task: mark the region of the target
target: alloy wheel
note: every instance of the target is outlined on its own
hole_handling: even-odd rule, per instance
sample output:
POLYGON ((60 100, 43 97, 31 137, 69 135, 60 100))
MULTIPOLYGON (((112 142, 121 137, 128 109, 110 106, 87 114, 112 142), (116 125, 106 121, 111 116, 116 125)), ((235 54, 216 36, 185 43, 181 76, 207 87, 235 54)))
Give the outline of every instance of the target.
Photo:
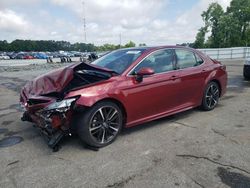
POLYGON ((111 106, 103 106, 98 109, 93 115, 90 121, 89 128, 89 132, 92 137, 96 142, 100 144, 104 144, 108 143, 114 139, 118 133, 122 123, 121 118, 121 114, 119 114, 119 112, 115 107, 111 106))
POLYGON ((209 109, 213 109, 217 104, 219 99, 219 89, 217 85, 215 84, 211 84, 208 89, 206 95, 206 102, 209 109))

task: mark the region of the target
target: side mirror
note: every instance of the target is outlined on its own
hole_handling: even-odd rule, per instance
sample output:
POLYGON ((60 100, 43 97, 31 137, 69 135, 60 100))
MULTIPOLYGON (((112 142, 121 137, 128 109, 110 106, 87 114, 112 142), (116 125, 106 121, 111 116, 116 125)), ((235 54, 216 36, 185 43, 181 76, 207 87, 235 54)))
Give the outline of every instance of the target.
POLYGON ((137 82, 142 82, 144 76, 146 76, 151 75, 155 73, 153 69, 148 67, 145 67, 141 68, 138 72, 137 71, 135 75, 137 76, 135 77, 137 82))
POLYGON ((140 76, 144 76, 151 75, 155 73, 153 69, 148 67, 144 67, 140 69, 136 74, 136 75, 140 76))

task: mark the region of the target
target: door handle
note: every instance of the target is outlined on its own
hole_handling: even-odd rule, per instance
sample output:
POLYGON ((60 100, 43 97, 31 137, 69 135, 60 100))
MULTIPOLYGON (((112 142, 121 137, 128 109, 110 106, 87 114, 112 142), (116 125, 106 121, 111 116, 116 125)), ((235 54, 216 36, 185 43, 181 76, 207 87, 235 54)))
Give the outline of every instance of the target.
POLYGON ((202 72, 206 72, 208 70, 204 69, 203 68, 202 72))
POLYGON ((176 75, 172 75, 171 78, 171 80, 176 80, 178 77, 176 75))

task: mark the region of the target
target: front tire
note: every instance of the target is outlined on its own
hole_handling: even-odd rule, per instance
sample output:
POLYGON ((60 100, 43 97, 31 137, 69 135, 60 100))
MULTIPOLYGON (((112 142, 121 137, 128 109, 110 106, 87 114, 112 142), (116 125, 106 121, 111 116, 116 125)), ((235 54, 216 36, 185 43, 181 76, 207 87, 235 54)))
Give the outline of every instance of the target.
POLYGON ((203 96, 202 104, 201 106, 203 110, 208 111, 213 110, 217 105, 219 100, 220 94, 220 89, 217 83, 213 81, 209 83, 206 88, 203 96))
POLYGON ((107 101, 103 101, 98 103, 93 106, 79 118, 78 123, 78 134, 81 140, 87 144, 88 145, 93 147, 100 148, 108 145, 112 143, 117 137, 122 127, 123 121, 123 117, 121 109, 115 103, 107 101))

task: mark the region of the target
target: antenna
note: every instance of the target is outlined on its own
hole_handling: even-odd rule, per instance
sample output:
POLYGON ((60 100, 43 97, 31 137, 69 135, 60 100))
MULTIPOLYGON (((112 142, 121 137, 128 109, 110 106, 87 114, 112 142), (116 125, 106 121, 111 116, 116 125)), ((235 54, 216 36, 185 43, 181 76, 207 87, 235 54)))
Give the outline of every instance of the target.
POLYGON ((86 2, 82 1, 83 9, 83 20, 84 34, 84 42, 86 43, 87 42, 86 33, 86 24, 85 11, 85 3, 86 2))

